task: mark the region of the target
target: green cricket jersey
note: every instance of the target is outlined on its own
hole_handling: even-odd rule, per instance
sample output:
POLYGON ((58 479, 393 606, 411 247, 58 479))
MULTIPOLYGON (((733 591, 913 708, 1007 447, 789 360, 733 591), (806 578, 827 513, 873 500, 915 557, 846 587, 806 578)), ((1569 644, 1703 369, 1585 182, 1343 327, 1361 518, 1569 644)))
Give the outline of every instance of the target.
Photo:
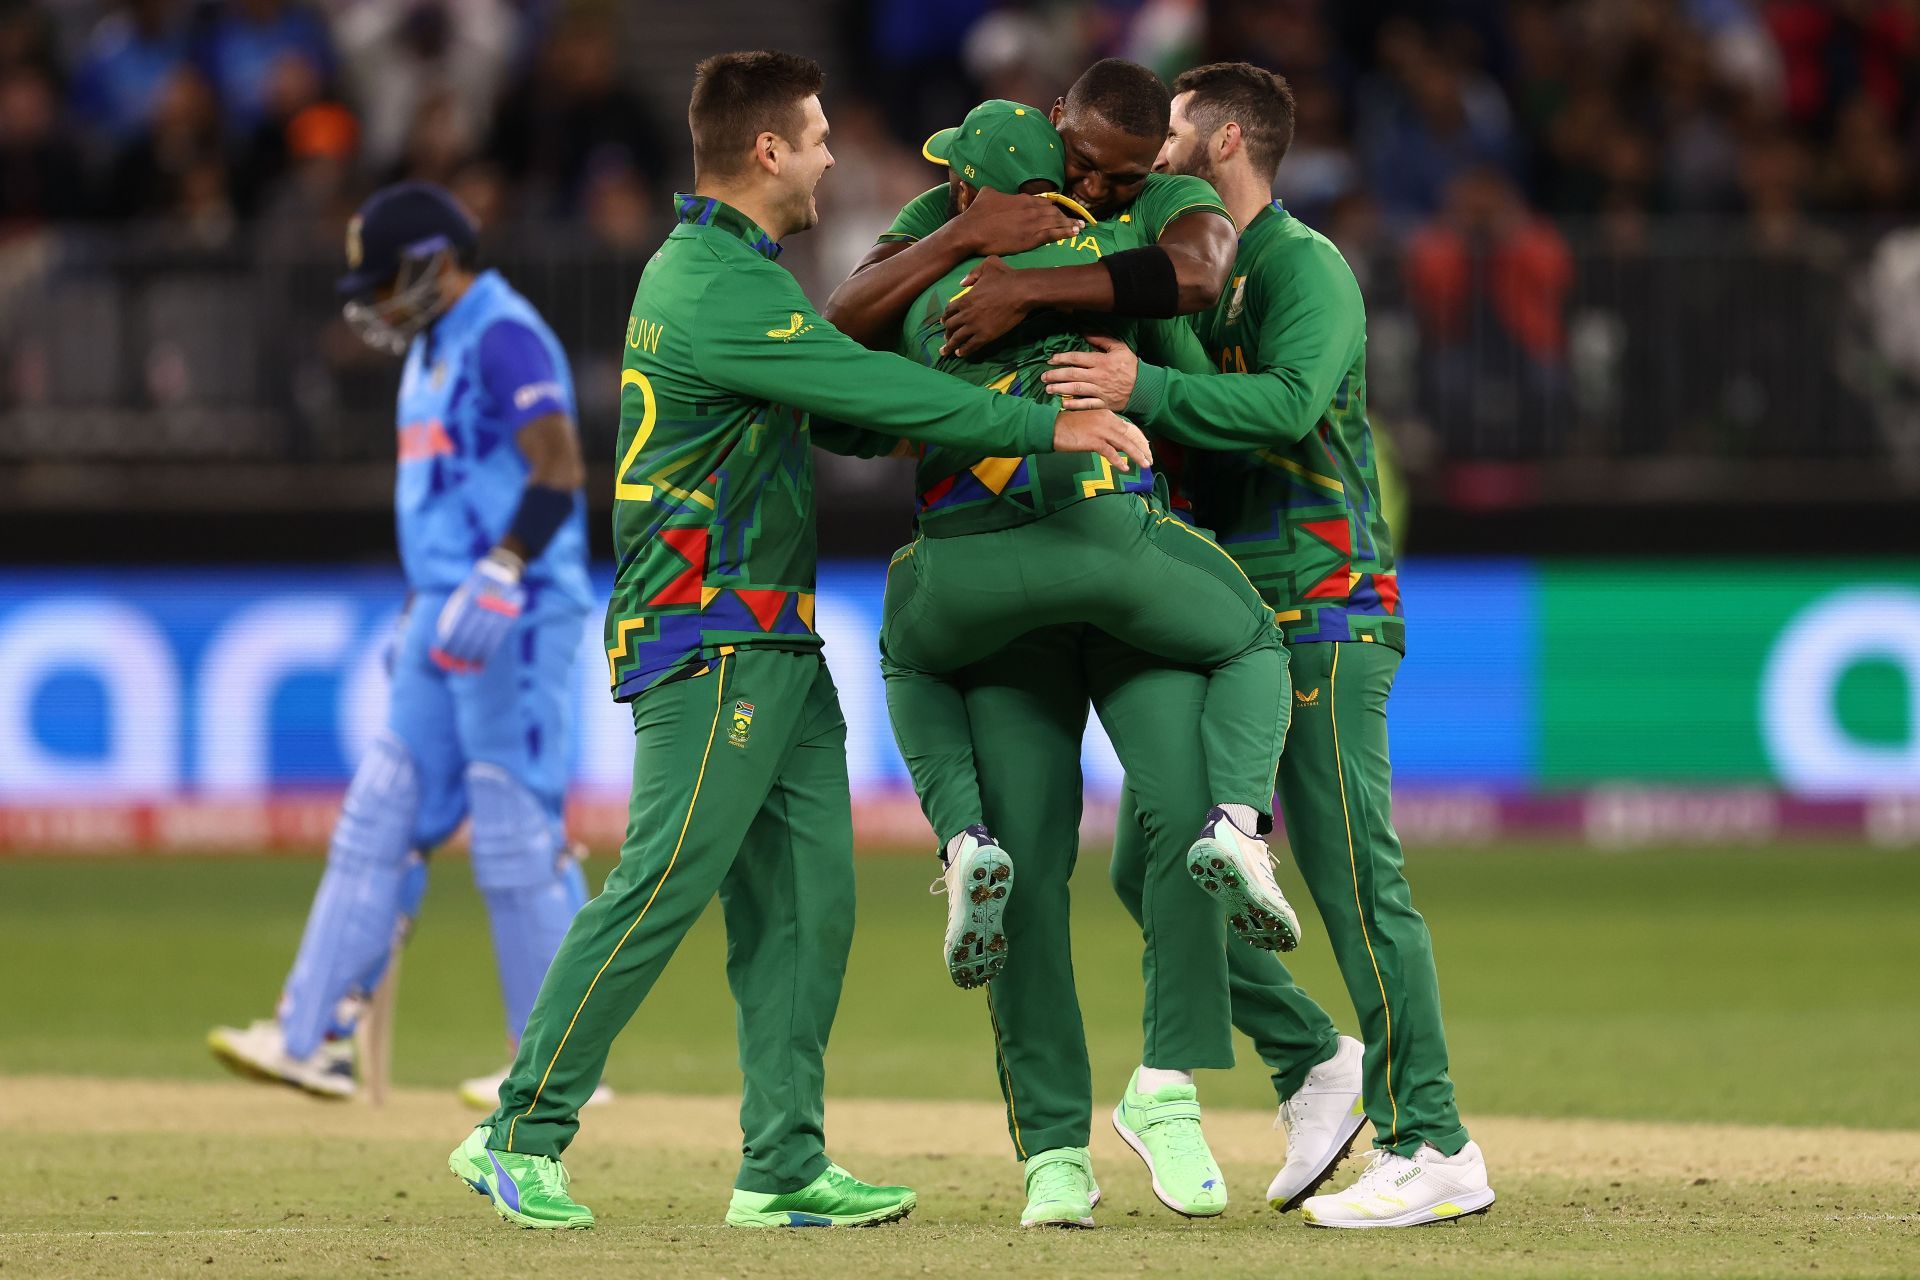
POLYGON ((1027 454, 1050 447, 1056 408, 1029 400, 993 394, 851 341, 815 312, 791 274, 773 262, 781 248, 739 211, 708 197, 676 195, 678 224, 650 260, 638 284, 626 332, 615 484, 614 535, 618 574, 606 616, 605 637, 614 696, 620 701, 734 648, 818 649, 814 620, 816 536, 808 414, 817 413, 903 437, 980 452, 1027 454))
MULTIPOLYGON (((1152 491, 1155 475, 1145 466, 1117 473, 1103 457, 1093 453, 987 457, 955 447, 922 447, 916 477, 919 529, 929 537, 954 536, 1014 527, 1101 493, 1152 491)), ((1110 335, 1158 360, 1198 373, 1212 367, 1182 322, 1037 311, 977 358, 941 357, 942 315, 980 258, 963 262, 915 299, 903 320, 900 351, 914 360, 967 382, 1018 398, 1057 403, 1040 378, 1054 352, 1087 349, 1086 331, 1110 335)), ((1228 216, 1218 196, 1207 183, 1189 177, 1154 174, 1128 208, 1072 237, 1003 259, 1018 269, 1086 265, 1108 254, 1151 245, 1175 218, 1197 209, 1228 216)), ((916 240, 938 229, 947 218, 948 187, 931 189, 905 206, 882 240, 916 240)))
POLYGON ((1359 287, 1338 249, 1275 202, 1244 228, 1227 290, 1213 309, 1192 318, 1213 367, 1234 377, 1143 364, 1127 412, 1143 425, 1197 447, 1191 454, 1161 449, 1161 464, 1192 504, 1196 517, 1238 561, 1279 617, 1289 644, 1353 640, 1384 643, 1404 653, 1405 635, 1390 532, 1382 514, 1374 442, 1365 409, 1365 310, 1359 287))

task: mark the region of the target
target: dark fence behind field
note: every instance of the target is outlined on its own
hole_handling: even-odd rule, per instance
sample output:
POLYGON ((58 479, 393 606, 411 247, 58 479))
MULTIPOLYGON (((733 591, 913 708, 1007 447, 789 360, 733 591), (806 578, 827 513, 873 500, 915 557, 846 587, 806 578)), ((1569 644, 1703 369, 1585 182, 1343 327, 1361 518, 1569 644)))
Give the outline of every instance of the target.
MULTIPOLYGON (((1566 227, 1537 222, 1496 237, 1429 228, 1398 237, 1351 234, 1342 243, 1369 300, 1370 405, 1419 487, 1448 501, 1541 505, 1560 499, 1705 501, 1765 492, 1777 501, 1920 494, 1920 228, 1795 229, 1763 240, 1742 222, 1566 227)), ((227 239, 214 248, 132 231, 45 234, 0 245, 0 484, 16 505, 85 506, 96 487, 136 496, 147 483, 189 487, 172 501, 217 510, 259 484, 325 506, 331 484, 346 505, 376 501, 391 457, 395 365, 359 345, 339 319, 330 281, 339 267, 331 233, 281 230, 271 237, 227 239)), ((569 232, 522 226, 495 238, 490 258, 547 316, 572 355, 589 458, 609 458, 617 422, 619 336, 646 251, 611 249, 569 232)), ((825 237, 787 257, 818 301, 846 269, 825 237)), ((825 466, 823 489, 861 492, 870 470, 825 466)))

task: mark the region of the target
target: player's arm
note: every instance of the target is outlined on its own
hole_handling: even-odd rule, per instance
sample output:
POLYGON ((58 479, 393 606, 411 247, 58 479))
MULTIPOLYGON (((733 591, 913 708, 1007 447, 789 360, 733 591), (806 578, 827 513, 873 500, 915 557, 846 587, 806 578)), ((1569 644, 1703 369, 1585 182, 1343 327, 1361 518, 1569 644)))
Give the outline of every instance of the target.
POLYGON ((1154 244, 1113 254, 1086 265, 1014 270, 992 257, 967 277, 967 292, 955 298, 943 315, 947 339, 943 354, 971 355, 1011 330, 1035 310, 1092 311, 1135 317, 1168 317, 1204 310, 1216 303, 1230 272, 1238 244, 1233 224, 1216 202, 1197 205, 1169 219, 1154 244))
POLYGON ((1173 367, 1140 361, 1123 348, 1057 355, 1043 380, 1072 407, 1108 406, 1123 410, 1165 438, 1196 447, 1226 450, 1290 445, 1308 435, 1324 415, 1364 343, 1364 305, 1352 273, 1331 247, 1317 245, 1287 264, 1287 272, 1270 271, 1250 284, 1248 306, 1256 311, 1259 340, 1254 352, 1227 352, 1233 376, 1212 372, 1212 365, 1173 367), (1244 354, 1247 372, 1238 372, 1244 354))
POLYGON ((479 670, 503 641, 524 608, 526 593, 521 581, 526 565, 539 557, 574 509, 586 476, 583 458, 560 372, 537 334, 516 320, 500 320, 482 333, 479 356, 482 393, 493 401, 495 416, 505 423, 528 466, 528 478, 506 532, 449 597, 440 614, 431 658, 445 669, 457 672, 479 670))
POLYGON ((1097 452, 1124 470, 1129 456, 1150 463, 1145 437, 1131 424, 1103 410, 1075 413, 976 387, 898 356, 865 350, 816 313, 789 274, 775 270, 726 272, 708 286, 696 316, 693 350, 695 369, 706 380, 737 393, 793 406, 812 414, 899 437, 974 451, 983 456, 1015 456, 1048 451, 1097 452))
POLYGON ((870 430, 826 419, 815 419, 810 423, 809 436, 815 446, 827 452, 842 456, 868 459, 884 457, 910 457, 915 450, 912 442, 890 434, 870 430))
POLYGON ((1053 203, 1032 196, 1008 195, 983 187, 965 211, 952 220, 945 220, 947 191, 943 186, 929 191, 904 208, 896 221, 829 299, 822 314, 839 330, 862 345, 878 350, 890 344, 913 300, 964 261, 986 255, 1019 253, 1075 233, 1082 225, 1053 203))

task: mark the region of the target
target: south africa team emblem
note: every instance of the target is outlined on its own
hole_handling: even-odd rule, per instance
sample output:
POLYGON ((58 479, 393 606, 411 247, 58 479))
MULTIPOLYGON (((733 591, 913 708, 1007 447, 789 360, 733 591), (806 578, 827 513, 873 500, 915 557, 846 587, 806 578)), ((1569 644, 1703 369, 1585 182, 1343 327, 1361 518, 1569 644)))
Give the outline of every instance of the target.
POLYGON ((1238 320, 1244 309, 1244 293, 1247 276, 1242 275, 1235 278, 1232 282, 1232 292, 1225 320, 1230 323, 1238 320))
POLYGON ((751 724, 755 709, 752 703, 744 701, 737 701, 733 709, 728 740, 731 745, 744 749, 748 744, 751 724))

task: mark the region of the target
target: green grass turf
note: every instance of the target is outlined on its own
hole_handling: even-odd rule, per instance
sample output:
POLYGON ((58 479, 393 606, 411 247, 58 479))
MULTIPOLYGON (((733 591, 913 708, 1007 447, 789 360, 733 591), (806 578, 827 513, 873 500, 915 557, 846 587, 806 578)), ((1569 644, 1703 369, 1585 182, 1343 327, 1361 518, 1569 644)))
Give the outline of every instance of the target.
MULTIPOLYGON (((1417 900, 1434 929, 1458 1095, 1464 1112, 1920 1129, 1920 1092, 1904 1086, 1920 1053, 1919 856, 1849 847, 1595 854, 1552 848, 1415 852, 1410 866, 1417 900)), ((207 1027, 268 1014, 295 946, 320 865, 316 859, 0 859, 0 930, 7 952, 7 1024, 0 1036, 0 1072, 210 1078, 219 1072, 201 1044, 207 1027)), ((841 1096, 992 1097, 995 1089, 983 1001, 948 985, 937 953, 944 900, 926 896, 930 858, 872 856, 859 860, 860 912, 852 963, 830 1057, 829 1092, 841 1096)), ((504 1057, 497 990, 483 913, 460 859, 438 869, 401 984, 396 1074, 402 1083, 438 1086, 497 1066, 504 1057)), ((614 1051, 609 1078, 616 1086, 722 1095, 737 1088, 732 1010, 723 978, 719 912, 708 911, 614 1051)), ((1139 1051, 1138 936, 1108 889, 1097 856, 1076 876, 1076 964, 1100 1096, 1119 1088, 1139 1051)), ((1348 1031, 1353 1016, 1309 909, 1309 938, 1293 967, 1348 1031)), ((1237 1070, 1203 1075, 1204 1097, 1221 1105, 1271 1106, 1272 1090, 1244 1044, 1237 1070)), ((1288 866, 1282 880, 1302 904, 1306 896, 1288 866)))
MULTIPOLYGON (((1011 1225, 1020 1205, 1007 1162, 982 1159, 895 1159, 886 1172, 921 1189, 921 1209, 906 1223, 863 1231, 732 1232, 716 1223, 733 1164, 729 1156, 627 1148, 571 1159, 601 1221, 591 1233, 512 1230, 443 1173, 444 1142, 362 1140, 267 1144, 233 1136, 197 1138, 120 1135, 19 1151, 0 1240, 0 1274, 11 1276, 562 1276, 572 1280, 676 1274, 727 1277, 954 1274, 1291 1276, 1562 1277, 1910 1275, 1920 1218, 1898 1186, 1632 1181, 1589 1176, 1506 1178, 1492 1214, 1456 1224, 1403 1232, 1319 1233, 1245 1202, 1214 1222, 1186 1224, 1151 1202, 1136 1170, 1110 1170, 1100 1231, 1021 1231, 1011 1225)), ((1228 1168, 1228 1177, 1250 1186, 1265 1170, 1228 1168)))

